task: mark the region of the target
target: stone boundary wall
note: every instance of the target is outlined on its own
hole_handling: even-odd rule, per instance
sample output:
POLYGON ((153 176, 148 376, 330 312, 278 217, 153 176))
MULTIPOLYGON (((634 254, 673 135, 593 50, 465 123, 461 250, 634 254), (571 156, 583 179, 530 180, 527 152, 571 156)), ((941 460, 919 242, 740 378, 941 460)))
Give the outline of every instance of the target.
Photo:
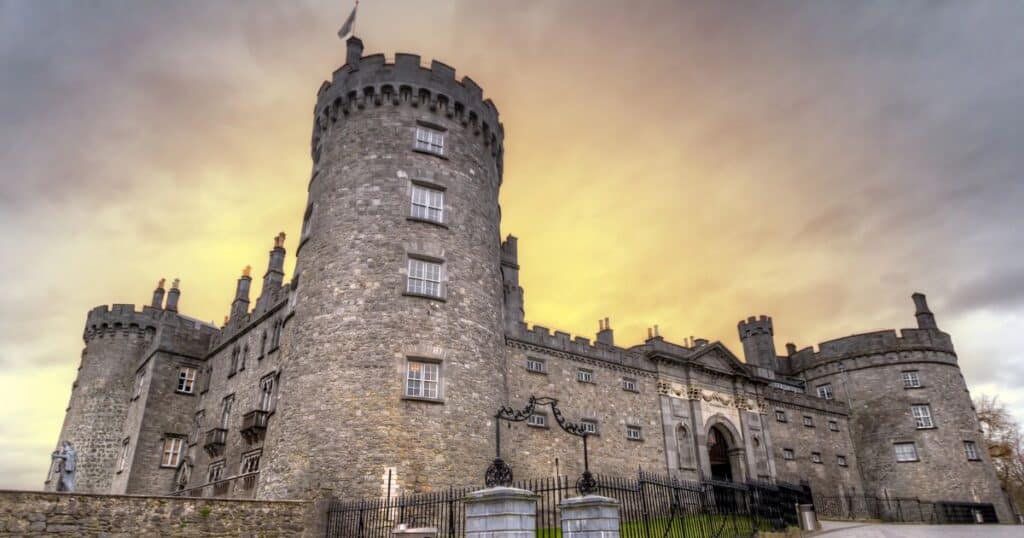
POLYGON ((323 501, 264 501, 117 495, 76 494, 0 490, 0 536, 264 536, 323 536, 326 505, 323 501))

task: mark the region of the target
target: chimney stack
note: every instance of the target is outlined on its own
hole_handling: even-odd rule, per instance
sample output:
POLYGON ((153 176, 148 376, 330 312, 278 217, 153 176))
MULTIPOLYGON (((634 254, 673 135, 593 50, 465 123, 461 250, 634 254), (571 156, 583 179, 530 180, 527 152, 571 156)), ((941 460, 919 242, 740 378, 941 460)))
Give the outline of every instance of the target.
POLYGON ((178 303, 180 296, 180 288, 179 290, 180 279, 176 278, 172 281, 171 289, 167 292, 165 310, 173 312, 178 312, 178 303))
POLYGON ((353 36, 346 41, 347 47, 346 65, 350 66, 350 70, 357 70, 362 56, 363 48, 363 42, 357 37, 353 36))
POLYGON ((602 320, 599 319, 599 331, 596 336, 596 341, 597 343, 609 346, 614 346, 614 340, 613 331, 610 327, 609 317, 602 320))
POLYGON ((250 285, 252 280, 250 274, 251 270, 251 266, 247 266, 243 269, 241 277, 237 280, 236 294, 231 306, 231 319, 235 319, 245 315, 248 311, 250 285))
POLYGON ((925 295, 919 292, 913 294, 912 298, 915 304, 915 316, 917 319, 919 329, 938 329, 933 313, 929 310, 925 295))
POLYGON ((151 305, 153 308, 160 309, 162 308, 165 295, 165 288, 164 290, 165 279, 161 278, 158 283, 156 289, 154 290, 151 305))
POLYGON ((261 296, 269 296, 268 293, 278 289, 283 285, 284 271, 284 264, 286 252, 284 248, 284 243, 286 236, 285 232, 281 231, 274 239, 274 246, 269 255, 268 267, 263 279, 263 286, 261 296))

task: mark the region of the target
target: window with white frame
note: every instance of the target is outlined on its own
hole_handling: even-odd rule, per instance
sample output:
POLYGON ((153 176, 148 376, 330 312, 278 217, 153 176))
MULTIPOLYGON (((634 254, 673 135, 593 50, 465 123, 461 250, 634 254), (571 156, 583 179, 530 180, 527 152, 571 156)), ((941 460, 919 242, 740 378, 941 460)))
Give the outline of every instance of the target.
POLYGON ((259 471, 259 467, 261 455, 261 451, 255 451, 249 453, 243 454, 240 468, 241 474, 253 473, 259 471))
POLYGON ((778 422, 783 422, 783 423, 787 422, 787 416, 785 411, 783 410, 777 410, 779 409, 775 410, 775 417, 778 422))
POLYGON ((224 463, 223 461, 219 461, 210 464, 208 472, 207 481, 208 483, 215 482, 219 480, 223 477, 224 463))
POLYGON ((822 459, 821 454, 820 452, 812 452, 811 455, 811 459, 812 463, 820 464, 822 463, 822 459))
POLYGON ((598 426, 596 421, 590 420, 582 420, 580 424, 584 432, 596 435, 598 432, 598 426))
POLYGON ((786 460, 792 460, 795 458, 795 454, 793 449, 785 448, 783 450, 783 458, 786 460))
POLYGON ((436 188, 432 188, 417 184, 412 184, 411 189, 411 217, 439 223, 444 222, 444 191, 436 188))
POLYGON ((440 367, 439 363, 410 360, 407 365, 406 386, 405 395, 411 397, 435 399, 439 398, 439 389, 440 367))
POLYGON ((163 451, 163 455, 161 463, 161 467, 175 467, 179 464, 184 446, 184 439, 180 437, 166 437, 164 441, 163 451))
POLYGON ((415 258, 409 258, 408 267, 407 292, 418 295, 422 295, 432 297, 442 297, 442 263, 427 261, 415 258))
POLYGON ((528 426, 541 427, 547 427, 546 416, 542 414, 533 414, 528 417, 527 422, 528 426))
POLYGON ((834 396, 831 384, 824 384, 817 387, 817 393, 818 397, 828 400, 832 400, 834 396))
POLYGON ((265 376, 260 380, 259 409, 263 411, 270 412, 275 409, 277 381, 277 373, 265 376))
POLYGON ((545 364, 544 360, 530 357, 532 358, 527 358, 526 365, 526 369, 531 372, 544 373, 546 372, 545 364))
POLYGON ((134 390, 132 398, 134 399, 139 397, 141 394, 145 378, 145 370, 139 370, 136 375, 134 390))
POLYGON ((130 438, 125 438, 122 443, 122 445, 118 465, 118 471, 124 471, 127 464, 128 454, 130 443, 130 438))
POLYGON ((642 428, 639 426, 635 426, 627 425, 626 430, 626 436, 628 440, 642 440, 642 428))
POLYGON ((813 417, 805 415, 804 417, 803 415, 803 425, 806 427, 814 427, 813 417))
POLYGON ((905 371, 901 373, 904 388, 920 388, 921 384, 919 375, 918 371, 905 371))
POLYGON ((196 376, 196 369, 191 367, 187 367, 181 366, 178 370, 177 392, 189 394, 193 393, 196 376))
POLYGON ((222 400, 222 408, 221 413, 220 428, 225 429, 229 428, 234 399, 234 394, 227 396, 222 400))
POLYGON ((915 444, 911 442, 909 443, 895 443, 894 448, 896 460, 898 462, 911 462, 918 461, 918 457, 915 444))
POLYGON ((847 465, 847 461, 846 456, 842 455, 837 455, 837 465, 841 467, 846 467, 847 465))
POLYGON ((912 414, 915 420, 915 424, 918 429, 934 428, 934 423, 931 415, 930 408, 928 404, 911 405, 912 414))
POLYGON ((189 443, 195 443, 198 441, 203 419, 205 414, 205 410, 200 410, 194 414, 193 420, 189 436, 189 443))
POLYGON ((838 422, 835 420, 829 420, 828 423, 828 427, 830 431, 838 432, 839 431, 838 422))
POLYGON ((639 392, 637 382, 634 378, 625 377, 622 381, 622 389, 631 392, 639 392))
POLYGON ((970 461, 977 461, 981 459, 978 450, 976 443, 973 441, 964 441, 964 446, 966 458, 970 461))
POLYGON ((591 370, 581 368, 577 370, 577 378, 578 382, 585 383, 593 383, 593 371, 591 370))
POLYGON ((420 125, 416 127, 414 149, 444 156, 445 133, 440 130, 420 125))

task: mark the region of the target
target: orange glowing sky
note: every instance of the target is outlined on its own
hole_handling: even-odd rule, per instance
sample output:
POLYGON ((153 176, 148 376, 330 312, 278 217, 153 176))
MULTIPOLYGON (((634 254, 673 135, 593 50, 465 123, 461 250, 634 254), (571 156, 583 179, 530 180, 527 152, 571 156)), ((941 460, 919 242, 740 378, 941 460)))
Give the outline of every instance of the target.
MULTIPOLYGON (((619 344, 638 344, 651 324, 675 342, 692 335, 722 341, 740 356, 735 322, 754 313, 774 316, 778 349, 793 341, 801 347, 852 333, 914 325, 911 292, 927 292, 940 327, 952 333, 972 395, 997 394, 1024 419, 1024 239, 1023 182, 1024 68, 1017 57, 1024 48, 1024 8, 1017 4, 912 2, 884 3, 521 0, 515 1, 363 0, 356 29, 370 53, 412 52, 443 61, 474 78, 497 105, 506 131, 506 173, 502 192, 503 232, 518 235, 528 321, 591 337, 599 318, 610 316, 619 344)), ((0 0, 0 241, 6 283, 0 309, 0 488, 40 489, 61 423, 82 345, 80 338, 86 311, 97 304, 146 302, 158 278, 182 278, 182 311, 200 319, 220 321, 228 310, 235 278, 246 264, 261 276, 274 235, 284 229, 293 252, 310 172, 309 143, 315 90, 343 60, 343 45, 334 34, 349 8, 340 1, 242 2, 40 2, 0 0)))

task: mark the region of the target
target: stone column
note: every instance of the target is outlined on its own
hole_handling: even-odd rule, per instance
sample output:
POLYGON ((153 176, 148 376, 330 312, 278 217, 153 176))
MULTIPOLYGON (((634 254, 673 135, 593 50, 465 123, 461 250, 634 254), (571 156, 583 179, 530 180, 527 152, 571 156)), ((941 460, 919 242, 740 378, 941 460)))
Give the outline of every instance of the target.
POLYGON ((606 497, 593 495, 566 499, 560 503, 562 538, 620 538, 619 528, 620 524, 619 504, 617 500, 606 497))
POLYGON ((466 538, 535 538, 536 530, 536 517, 537 495, 527 490, 505 487, 496 487, 470 493, 467 498, 465 510, 466 516, 465 526, 466 538))

